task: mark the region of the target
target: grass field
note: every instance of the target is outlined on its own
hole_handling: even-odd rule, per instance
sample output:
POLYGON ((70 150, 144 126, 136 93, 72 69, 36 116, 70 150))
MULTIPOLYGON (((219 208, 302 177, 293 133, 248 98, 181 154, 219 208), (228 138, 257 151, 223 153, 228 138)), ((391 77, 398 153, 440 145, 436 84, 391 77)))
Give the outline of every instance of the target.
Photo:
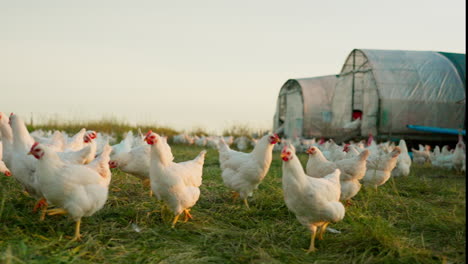
MULTIPOLYGON (((268 175, 250 200, 250 210, 240 204, 232 204, 230 191, 222 185, 217 150, 209 150, 205 162, 201 198, 191 212, 195 219, 185 223, 179 222, 174 230, 161 219, 160 206, 136 178, 114 170, 108 200, 104 208, 91 217, 83 218, 81 230, 84 237, 82 242, 72 242, 67 237, 73 235, 74 223, 64 216, 48 216, 45 221, 38 221, 40 215, 31 213, 35 201, 23 194, 19 185, 12 178, 0 177, 0 262, 5 263, 465 263, 466 205, 465 176, 453 172, 424 167, 413 167, 409 177, 392 179, 376 191, 364 189, 355 197, 352 205, 347 208, 344 220, 329 227, 340 230, 341 234, 326 233, 324 239, 316 242, 318 252, 307 255, 304 250, 308 248, 310 236, 308 232, 285 207, 281 184, 281 163, 278 152, 274 154, 274 159, 268 175)), ((173 152, 177 161, 192 159, 202 149, 197 147, 173 146, 173 152)), ((300 159, 305 163, 307 157, 301 154, 300 159)))

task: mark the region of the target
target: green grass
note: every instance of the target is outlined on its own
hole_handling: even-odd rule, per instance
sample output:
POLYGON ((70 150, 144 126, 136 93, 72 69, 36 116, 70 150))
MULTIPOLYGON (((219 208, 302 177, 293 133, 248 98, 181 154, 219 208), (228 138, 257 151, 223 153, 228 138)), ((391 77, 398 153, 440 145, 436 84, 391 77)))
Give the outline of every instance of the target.
MULTIPOLYGON (((466 238, 465 189, 465 176, 452 172, 422 167, 413 167, 409 177, 392 179, 376 191, 369 189, 362 190, 347 209, 344 221, 329 226, 343 232, 339 234, 326 233, 324 239, 316 242, 318 252, 307 255, 304 250, 308 247, 310 235, 284 204, 281 183, 281 162, 276 152, 270 171, 250 202, 251 210, 231 202, 229 190, 222 185, 217 151, 210 149, 207 154, 204 169, 204 177, 200 199, 191 211, 194 219, 186 223, 179 222, 174 230, 170 228, 170 224, 162 221, 160 212, 151 212, 160 208, 154 197, 150 198, 147 189, 135 178, 115 169, 110 188, 109 198, 104 208, 91 217, 83 218, 81 229, 84 238, 82 242, 72 242, 66 237, 74 234, 74 223, 65 216, 48 216, 44 222, 38 221, 39 215, 31 213, 35 201, 23 194, 19 185, 12 178, 0 177, 0 262, 7 263, 464 263, 466 238), (134 231, 133 224, 139 225, 140 232, 134 231)), ((192 159, 202 148, 177 145, 172 148, 177 161, 192 159)), ((301 160, 305 162, 306 157, 302 155, 301 160)))

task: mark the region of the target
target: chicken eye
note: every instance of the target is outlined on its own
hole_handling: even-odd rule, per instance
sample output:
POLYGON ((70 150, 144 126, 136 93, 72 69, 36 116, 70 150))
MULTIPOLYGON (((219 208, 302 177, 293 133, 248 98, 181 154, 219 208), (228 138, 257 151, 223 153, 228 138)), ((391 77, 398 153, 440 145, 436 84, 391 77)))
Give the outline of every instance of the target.
POLYGON ((36 149, 33 151, 38 152, 40 151, 40 149, 36 149))
POLYGON ((288 155, 292 154, 290 153, 292 152, 287 152, 288 155))

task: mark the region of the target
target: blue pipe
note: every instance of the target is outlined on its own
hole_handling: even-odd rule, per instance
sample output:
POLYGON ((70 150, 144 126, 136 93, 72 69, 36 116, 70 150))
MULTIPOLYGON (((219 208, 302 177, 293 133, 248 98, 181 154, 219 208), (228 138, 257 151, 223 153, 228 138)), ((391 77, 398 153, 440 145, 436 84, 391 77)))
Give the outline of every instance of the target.
POLYGON ((452 129, 448 128, 428 127, 428 126, 408 125, 406 127, 414 130, 427 132, 436 133, 446 134, 457 135, 461 132, 461 133, 464 137, 466 134, 466 130, 452 129))

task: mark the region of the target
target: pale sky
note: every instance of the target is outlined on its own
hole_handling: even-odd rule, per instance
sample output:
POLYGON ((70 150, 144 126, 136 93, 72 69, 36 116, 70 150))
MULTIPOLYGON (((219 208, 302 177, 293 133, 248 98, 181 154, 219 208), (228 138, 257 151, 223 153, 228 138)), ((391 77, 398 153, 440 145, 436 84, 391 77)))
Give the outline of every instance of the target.
POLYGON ((182 129, 201 127, 211 131, 219 131, 233 124, 249 125, 254 128, 271 128, 279 88, 290 78, 312 77, 339 73, 348 54, 355 48, 378 49, 426 50, 465 53, 465 0, 395 0, 389 1, 367 0, 341 1, 263 1, 247 0, 225 1, 220 0, 180 1, 133 1, 97 0, 91 1, 49 0, 0 0, 0 112, 21 114, 27 120, 32 112, 36 122, 57 116, 62 119, 83 120, 113 117, 135 124, 157 124, 182 129))

